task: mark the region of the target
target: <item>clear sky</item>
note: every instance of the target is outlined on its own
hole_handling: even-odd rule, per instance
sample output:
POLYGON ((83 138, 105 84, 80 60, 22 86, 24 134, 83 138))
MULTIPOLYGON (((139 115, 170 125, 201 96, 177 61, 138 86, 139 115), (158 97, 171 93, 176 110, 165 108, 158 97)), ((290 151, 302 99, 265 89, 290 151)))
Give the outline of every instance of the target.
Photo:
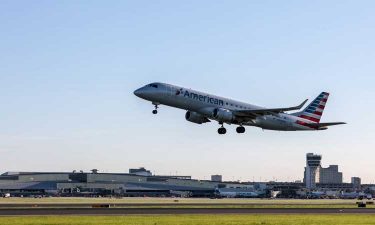
POLYGON ((212 174, 222 174, 226 180, 302 180, 306 152, 323 154, 323 165, 338 164, 346 182, 353 176, 360 176, 366 183, 374 183, 375 137, 373 114, 375 110, 375 1, 128 1, 24 1, 2 0, 0 4, 0 171, 65 171, 98 169, 103 172, 126 172, 128 168, 144 166, 158 174, 191 175, 195 178, 208 178, 212 174), (157 116, 151 114, 152 105, 134 96, 133 90, 152 81, 167 82, 267 107, 295 106, 306 98, 313 99, 323 90, 331 93, 322 121, 347 121, 348 125, 333 127, 326 131, 316 132, 273 132, 250 127, 244 135, 235 134, 235 126, 228 126, 227 136, 217 135, 217 123, 198 125, 184 121, 184 111, 162 106, 157 116))

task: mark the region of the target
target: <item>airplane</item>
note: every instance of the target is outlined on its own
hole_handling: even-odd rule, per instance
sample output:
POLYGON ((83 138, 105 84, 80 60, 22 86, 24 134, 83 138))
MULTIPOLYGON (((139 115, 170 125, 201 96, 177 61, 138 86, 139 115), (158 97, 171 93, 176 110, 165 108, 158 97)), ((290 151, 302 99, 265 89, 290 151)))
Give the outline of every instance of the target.
POLYGON ((227 98, 225 98, 186 88, 164 83, 157 82, 146 85, 134 91, 136 96, 146 100, 151 101, 154 106, 153 114, 157 114, 159 105, 164 105, 186 110, 185 119, 190 122, 201 124, 211 122, 211 120, 218 121, 221 126, 218 130, 218 134, 226 134, 226 129, 223 124, 234 124, 239 126, 235 129, 237 133, 245 133, 245 126, 255 126, 266 130, 287 131, 307 131, 326 130, 329 126, 347 124, 344 122, 320 122, 326 103, 328 99, 329 93, 323 92, 302 111, 291 113, 287 112, 301 109, 309 99, 307 99, 297 106, 282 108, 267 108, 245 103, 227 98))
POLYGON ((234 188, 236 189, 228 188, 218 188, 214 191, 217 196, 229 198, 254 198, 259 197, 259 194, 257 192, 253 191, 246 190, 241 188, 240 189, 234 188))

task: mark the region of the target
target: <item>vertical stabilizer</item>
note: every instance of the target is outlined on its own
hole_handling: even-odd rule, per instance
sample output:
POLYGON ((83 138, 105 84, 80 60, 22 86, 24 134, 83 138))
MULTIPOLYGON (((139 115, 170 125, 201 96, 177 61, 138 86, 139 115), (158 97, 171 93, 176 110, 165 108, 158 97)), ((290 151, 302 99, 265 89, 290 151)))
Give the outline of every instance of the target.
POLYGON ((326 103, 327 103, 329 95, 329 93, 325 92, 323 92, 312 102, 301 112, 300 112, 298 116, 307 120, 309 120, 316 123, 319 123, 324 111, 326 103))

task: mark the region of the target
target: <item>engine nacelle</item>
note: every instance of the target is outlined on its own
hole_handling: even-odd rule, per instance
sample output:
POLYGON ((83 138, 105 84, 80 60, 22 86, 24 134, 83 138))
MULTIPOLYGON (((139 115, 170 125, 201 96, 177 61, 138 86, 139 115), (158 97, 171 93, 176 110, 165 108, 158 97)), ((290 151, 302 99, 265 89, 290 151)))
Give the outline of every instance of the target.
POLYGON ((212 116, 216 119, 221 122, 232 123, 234 121, 235 117, 231 111, 226 109, 220 108, 216 108, 215 110, 214 108, 213 114, 212 116))
POLYGON ((187 111, 185 115, 185 118, 187 121, 199 124, 206 123, 206 122, 210 122, 210 120, 209 120, 204 116, 200 114, 195 112, 187 111))

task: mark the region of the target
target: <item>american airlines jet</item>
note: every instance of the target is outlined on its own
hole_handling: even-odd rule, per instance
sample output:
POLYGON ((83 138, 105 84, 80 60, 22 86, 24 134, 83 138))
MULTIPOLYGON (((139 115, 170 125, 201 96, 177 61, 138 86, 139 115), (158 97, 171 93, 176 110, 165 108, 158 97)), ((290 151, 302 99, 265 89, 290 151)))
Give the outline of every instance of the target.
POLYGON ((218 134, 226 134, 226 129, 223 124, 234 124, 239 126, 236 129, 237 133, 245 133, 245 126, 254 126, 264 129, 282 131, 302 131, 325 130, 330 126, 334 125, 345 124, 344 122, 338 122, 322 123, 320 122, 326 103, 328 99, 329 93, 323 92, 303 110, 295 113, 285 113, 289 111, 300 110, 308 100, 307 99, 298 106, 283 108, 266 108, 245 103, 189 89, 173 85, 162 83, 151 83, 134 91, 135 95, 146 100, 151 101, 155 108, 152 112, 156 115, 159 104, 187 110, 185 117, 187 121, 199 124, 210 122, 212 120, 218 121, 221 126, 218 130, 218 134))

